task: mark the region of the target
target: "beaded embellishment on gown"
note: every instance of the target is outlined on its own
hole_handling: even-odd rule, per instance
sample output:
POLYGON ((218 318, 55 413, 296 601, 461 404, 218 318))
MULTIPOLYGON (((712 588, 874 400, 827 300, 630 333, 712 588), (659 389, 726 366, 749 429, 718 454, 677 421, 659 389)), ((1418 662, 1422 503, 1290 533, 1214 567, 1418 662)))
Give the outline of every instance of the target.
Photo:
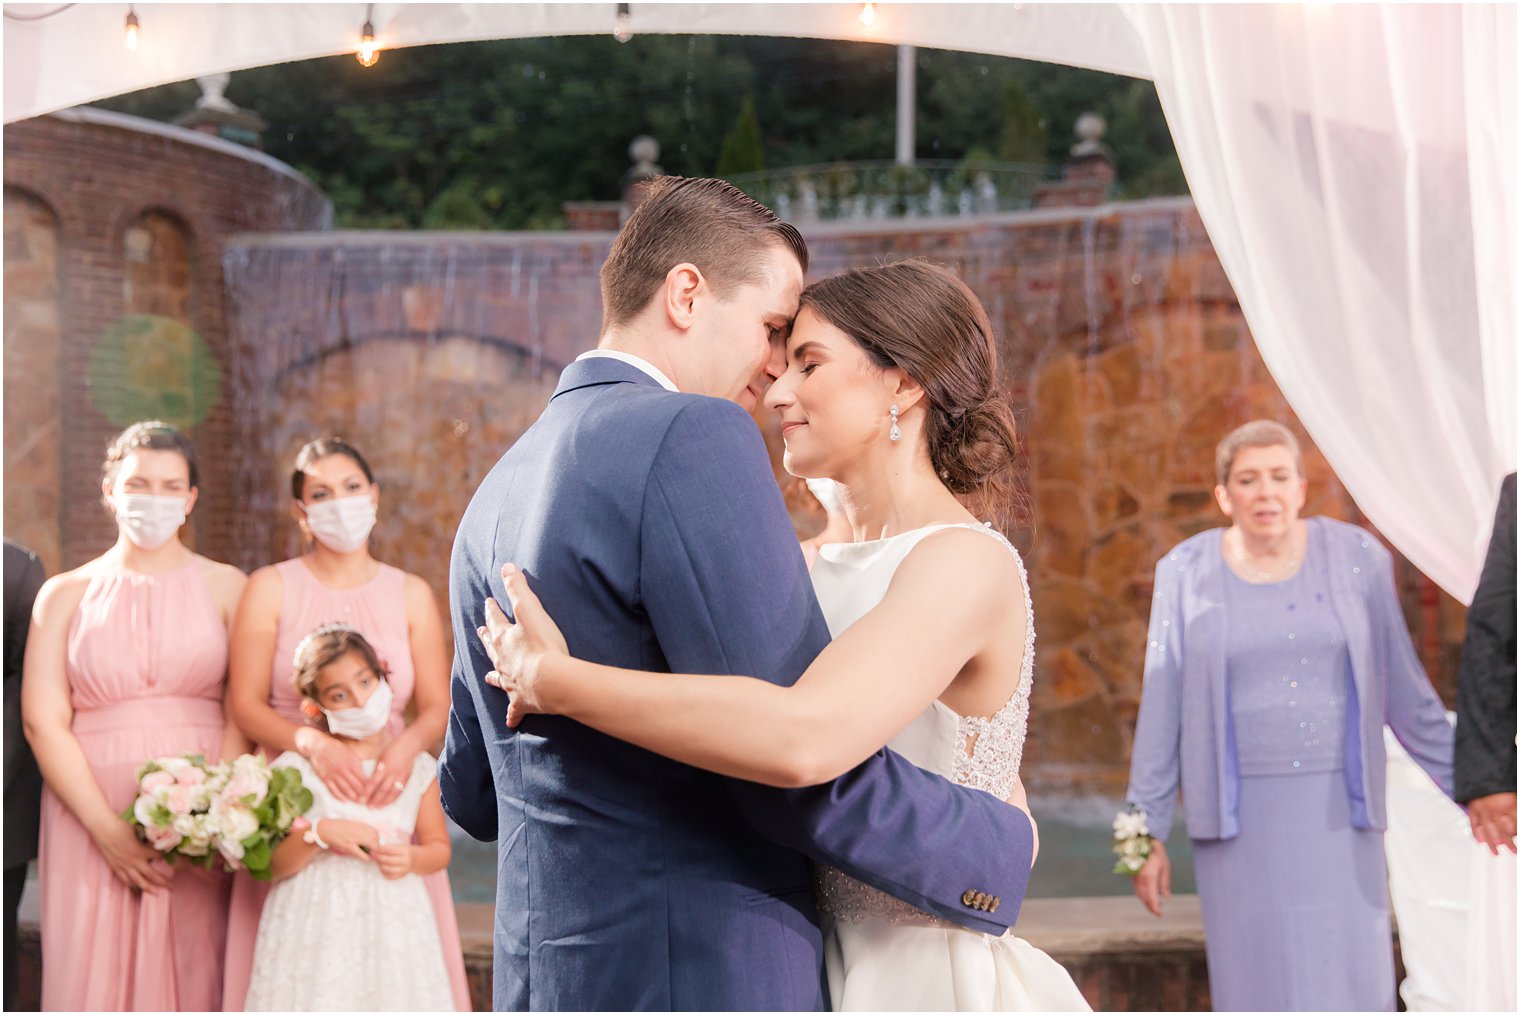
MULTIPOLYGON (((815 877, 820 910, 825 914, 826 956, 834 1010, 1089 1010, 1064 968, 1011 933, 998 937, 970 931, 936 917, 829 867, 818 867, 815 877)), ((1015 559, 1026 602, 1026 635, 1019 677, 1010 699, 992 716, 966 718, 936 700, 887 745, 915 764, 958 783, 1007 799, 1017 783, 1026 734, 1033 677, 1034 617, 1027 573, 1019 553, 1007 539, 989 525, 933 525, 872 542, 824 545, 811 574, 830 632, 836 636, 880 603, 899 565, 925 537, 947 528, 967 528, 995 538, 1015 559)))
POLYGON ((1009 701, 991 717, 959 717, 959 733, 965 739, 954 769, 954 781, 961 785, 981 789, 1005 800, 1012 793, 1019 774, 1026 735, 1033 676, 1035 627, 1031 593, 1026 568, 1016 548, 1003 535, 988 524, 982 527, 1004 545, 1014 558, 1025 598, 1026 630, 1019 680, 1009 701))

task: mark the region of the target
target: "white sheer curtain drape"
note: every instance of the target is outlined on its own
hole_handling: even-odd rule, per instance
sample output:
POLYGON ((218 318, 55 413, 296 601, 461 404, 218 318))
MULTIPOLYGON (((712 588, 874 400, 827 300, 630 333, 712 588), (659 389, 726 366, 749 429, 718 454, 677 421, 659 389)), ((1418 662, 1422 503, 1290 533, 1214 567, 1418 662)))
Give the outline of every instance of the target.
POLYGON ((1268 368, 1302 421, 1367 517, 1419 568, 1464 602, 1474 590, 1501 477, 1515 467, 1515 311, 1516 170, 1515 8, 1511 7, 1373 4, 1163 5, 1126 8, 1141 37, 1193 196, 1268 368))

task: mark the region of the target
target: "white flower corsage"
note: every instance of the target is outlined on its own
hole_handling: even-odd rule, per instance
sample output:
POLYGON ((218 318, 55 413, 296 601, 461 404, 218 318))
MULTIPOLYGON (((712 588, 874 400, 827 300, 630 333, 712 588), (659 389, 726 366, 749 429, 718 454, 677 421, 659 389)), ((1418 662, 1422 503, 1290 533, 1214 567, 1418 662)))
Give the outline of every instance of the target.
POLYGON ((1153 839, 1149 830, 1145 811, 1132 803, 1128 809, 1117 814, 1113 822, 1113 851, 1118 858, 1113 868, 1113 873, 1132 877, 1138 873, 1152 852, 1153 839))

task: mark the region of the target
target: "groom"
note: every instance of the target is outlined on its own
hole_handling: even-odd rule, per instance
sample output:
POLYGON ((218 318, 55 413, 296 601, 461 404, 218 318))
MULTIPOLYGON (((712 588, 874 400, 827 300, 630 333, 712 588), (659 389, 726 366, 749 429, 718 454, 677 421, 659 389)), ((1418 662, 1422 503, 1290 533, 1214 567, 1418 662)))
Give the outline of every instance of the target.
POLYGON ((751 410, 784 364, 784 343, 803 283, 808 251, 798 231, 723 181, 663 177, 627 222, 600 273, 605 320, 599 346, 567 367, 547 409, 483 480, 460 523, 451 560, 451 602, 455 650, 450 721, 439 776, 445 809, 474 838, 498 841, 494 999, 496 1010, 819 1010, 827 1001, 809 858, 832 866, 944 919, 998 935, 1016 920, 1031 862, 1032 832, 1026 816, 987 794, 953 785, 884 750, 831 784, 789 792, 723 778, 661 758, 558 716, 531 716, 516 731, 506 728, 507 696, 482 679, 492 666, 476 634, 487 596, 507 603, 498 572, 506 560, 522 568, 576 656, 590 661, 656 671, 753 675, 782 685, 794 682, 829 638, 751 410))

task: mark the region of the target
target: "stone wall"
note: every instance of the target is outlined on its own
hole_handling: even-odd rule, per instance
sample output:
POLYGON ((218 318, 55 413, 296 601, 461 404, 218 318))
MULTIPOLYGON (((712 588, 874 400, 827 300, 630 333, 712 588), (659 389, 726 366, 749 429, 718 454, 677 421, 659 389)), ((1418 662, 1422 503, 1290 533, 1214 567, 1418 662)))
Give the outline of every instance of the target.
POLYGON ((155 415, 188 428, 202 455, 203 492, 187 534, 196 547, 223 559, 232 555, 230 521, 237 514, 229 476, 240 434, 223 383, 227 369, 221 261, 223 243, 233 233, 328 228, 331 206, 309 181, 271 157, 191 131, 103 111, 80 109, 4 126, 5 243, 5 534, 37 549, 50 573, 80 564, 114 541, 114 524, 98 504, 99 468, 106 442, 128 422, 155 415))
MULTIPOLYGON (((1014 537, 1029 563, 1039 639, 1026 776, 1035 789, 1122 792, 1139 698, 1154 562, 1187 535, 1224 523, 1212 496, 1213 447, 1228 430, 1254 417, 1272 417, 1287 423, 1303 439, 1310 494, 1305 512, 1368 524, 1292 412, 1266 369, 1197 213, 1189 199, 1165 199, 1084 209, 1050 209, 979 222, 903 223, 809 235, 814 277, 895 257, 920 254, 953 266, 985 303, 999 336, 1005 382, 1021 411, 1032 518, 1014 537)), ((1401 597, 1417 647, 1445 701, 1453 702, 1464 609, 1397 554, 1401 597)))
POLYGON ((395 234, 376 232, 242 238, 230 244, 226 264, 235 371, 232 383, 246 445, 233 484, 240 504, 233 560, 249 569, 300 551, 299 534, 291 518, 289 471, 299 447, 317 435, 344 435, 366 454, 381 485, 382 507, 372 546, 379 557, 428 578, 444 603, 452 533, 477 483, 545 406, 562 365, 594 343, 601 316, 595 278, 610 241, 605 234, 592 235, 395 234))
MULTIPOLYGON (((613 233, 512 234, 330 233, 328 202, 301 177, 264 155, 187 131, 112 114, 78 110, 5 127, 5 532, 37 548, 52 571, 100 553, 113 531, 97 500, 99 456, 107 439, 128 421, 158 414, 191 426, 206 474, 190 537, 200 549, 249 569, 298 551, 286 471, 298 446, 315 435, 340 433, 369 453, 384 491, 376 553, 428 579, 444 599, 448 550, 457 519, 479 479, 544 406, 561 366, 594 342, 600 319, 597 274, 613 233)), ((1191 201, 1173 199, 1076 209, 1048 209, 973 220, 912 220, 809 228, 813 278, 894 257, 922 255, 953 265, 984 301, 1000 336, 1004 380, 1020 408, 1032 517, 1011 534, 1029 560, 1040 641, 1028 760, 1030 781, 1046 791, 1068 785, 1113 792, 1122 786, 1137 703, 1153 562, 1177 540, 1221 521, 1210 497, 1212 445, 1244 419, 1271 415, 1302 431, 1264 367, 1191 201)), ((1450 702, 1463 610, 1400 560, 1401 594, 1418 649, 1450 702)), ((1305 442, 1313 512, 1363 521, 1313 444, 1305 442)), ((760 420, 802 535, 822 524, 815 503, 779 472, 780 436, 764 413, 760 420)))
MULTIPOLYGON (((1169 200, 1087 209, 1044 210, 979 221, 902 221, 866 227, 816 227, 808 233, 815 277, 893 257, 920 254, 954 265, 987 305, 1001 338, 1004 379, 1021 409, 1033 518, 1013 535, 1030 564, 1040 640, 1028 757, 1030 782, 1046 790, 1070 787, 1116 793, 1123 785, 1137 706, 1154 561, 1184 536, 1221 523, 1212 495, 1212 446, 1234 425, 1259 415, 1280 418, 1304 435, 1263 364, 1191 201, 1169 200)), ((299 443, 320 433, 340 432, 369 452, 385 491, 375 548, 382 557, 429 579, 442 598, 452 529, 477 482, 544 405, 561 365, 593 343, 599 318, 596 273, 613 236, 590 234, 343 234, 259 237, 233 242, 226 258, 237 404, 247 406, 245 467, 238 477, 238 563, 251 567, 296 551, 285 473, 299 443)), ((1398 576, 1412 632, 1438 686, 1450 702, 1463 611, 1402 560, 1398 576)), ((1319 452, 1305 439, 1311 512, 1365 522, 1319 452)), ((823 520, 808 496, 789 489, 798 532, 809 535, 823 520)), ((763 413, 760 417, 781 481, 779 433, 763 413)))
MULTIPOLYGON (((1184 895, 1171 899, 1161 920, 1143 913, 1134 898, 1026 899, 1019 917, 1018 935, 1065 967, 1095 1012, 1210 1011, 1211 1005, 1201 912, 1196 896, 1184 895)), ((491 1011, 493 912, 488 904, 464 904, 457 908, 467 977, 474 1011, 491 1011)), ((40 1005, 41 953, 35 893, 28 893, 20 907, 17 1010, 36 1010, 40 1005)), ((1396 984, 1406 977, 1397 931, 1393 935, 1396 984)))

